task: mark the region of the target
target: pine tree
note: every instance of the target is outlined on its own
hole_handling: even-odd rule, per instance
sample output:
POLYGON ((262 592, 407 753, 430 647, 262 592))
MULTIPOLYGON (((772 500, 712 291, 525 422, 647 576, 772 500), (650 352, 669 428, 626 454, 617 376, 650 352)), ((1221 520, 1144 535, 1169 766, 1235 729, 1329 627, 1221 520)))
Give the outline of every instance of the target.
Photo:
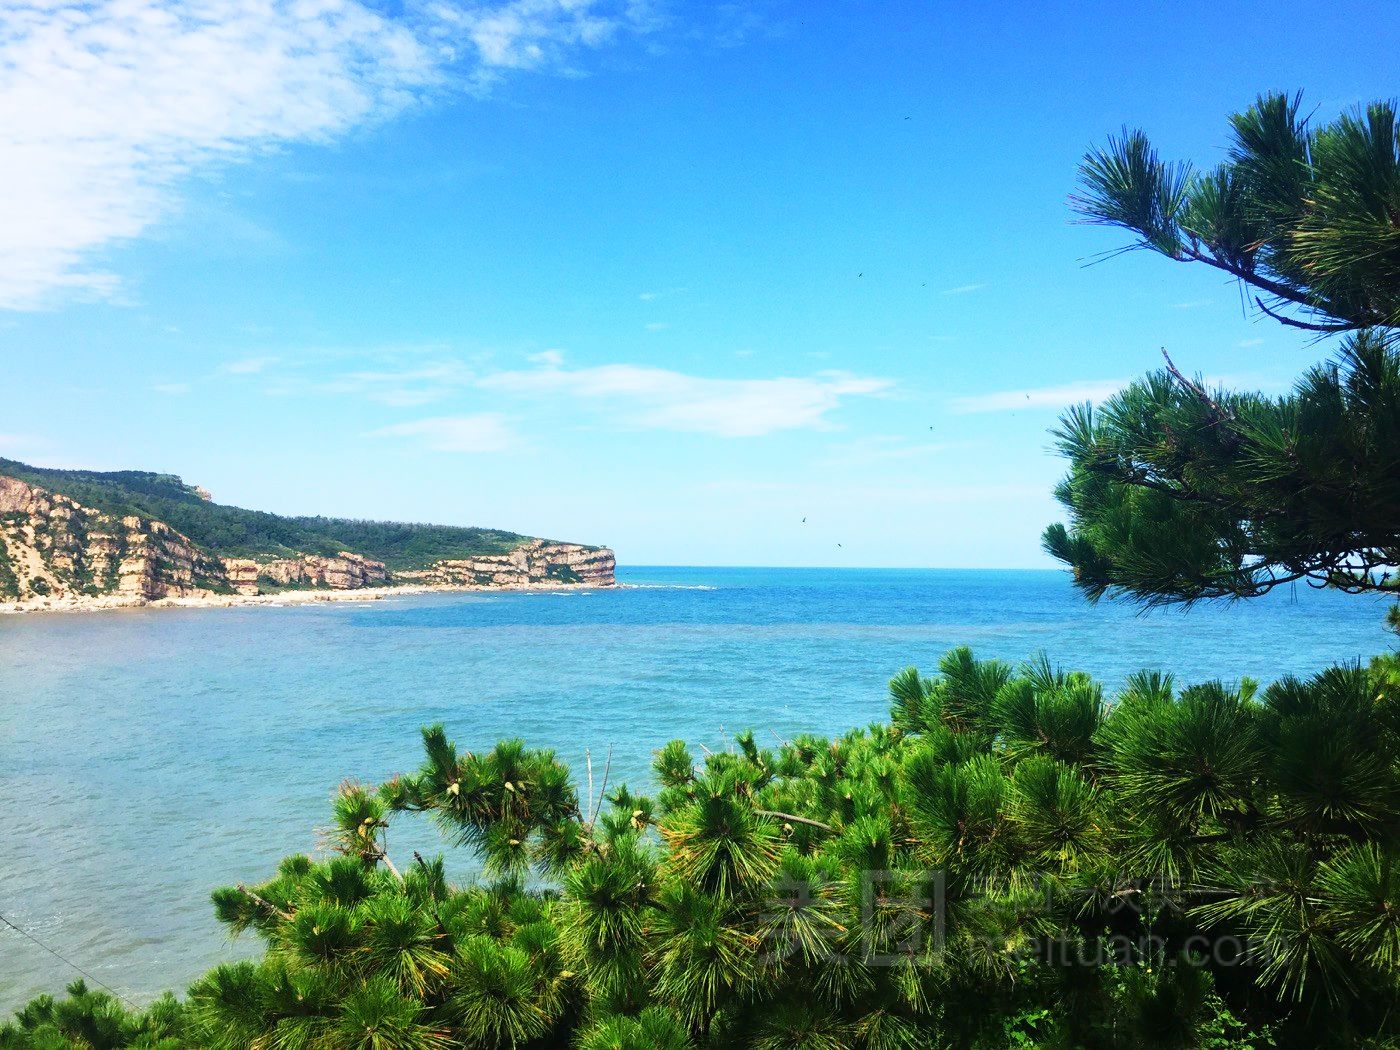
POLYGON ((1400 317, 1400 133, 1393 104, 1380 102, 1314 130, 1300 115, 1300 99, 1271 94, 1232 119, 1234 142, 1227 161, 1211 173, 1161 161, 1142 132, 1128 132, 1085 157, 1075 205, 1088 222, 1125 228, 1137 236, 1133 247, 1224 270, 1248 286, 1260 309, 1284 323, 1324 333, 1349 332, 1335 360, 1310 370, 1284 398, 1207 388, 1171 363, 1097 407, 1077 406, 1066 413, 1055 435, 1071 471, 1056 491, 1071 520, 1046 529, 1044 547, 1073 569, 1076 581, 1091 598, 1114 593, 1152 604, 1254 596, 1297 580, 1359 592, 1392 589, 1400 556, 1400 317))
POLYGON ((292 856, 262 885, 216 891, 218 917, 267 946, 261 960, 220 965, 194 984, 183 1004, 168 999, 141 1015, 75 985, 68 1000, 38 1000, 0 1033, 0 1047, 376 1048, 382 1050, 597 1048, 898 1050, 928 1046, 975 1050, 1030 1045, 1099 1048, 1377 1045, 1400 1036, 1400 871, 1394 853, 1400 818, 1400 660, 1327 671, 1306 681, 1177 686, 1164 675, 1137 674, 1112 698, 1091 678, 1039 660, 1018 669, 962 650, 950 652, 930 679, 911 669, 891 682, 891 724, 760 748, 748 732, 698 764, 679 741, 657 751, 654 800, 620 787, 583 799, 555 757, 508 740, 482 756, 456 750, 439 726, 424 730, 424 766, 375 789, 342 784, 324 840, 338 855, 324 861, 292 856), (384 830, 402 812, 424 812, 495 871, 470 886, 451 885, 441 859, 391 863, 384 830))

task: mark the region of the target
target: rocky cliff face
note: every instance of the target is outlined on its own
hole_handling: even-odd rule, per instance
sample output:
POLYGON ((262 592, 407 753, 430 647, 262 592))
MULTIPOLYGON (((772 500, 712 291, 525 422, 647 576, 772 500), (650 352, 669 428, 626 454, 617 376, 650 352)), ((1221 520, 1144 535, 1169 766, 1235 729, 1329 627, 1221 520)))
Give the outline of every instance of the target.
POLYGON ((542 584, 609 586, 615 583, 615 556, 611 549, 534 540, 507 554, 476 557, 472 559, 439 561, 428 569, 419 572, 398 574, 400 578, 416 580, 433 585, 456 586, 519 586, 542 584))
POLYGON ((133 516, 118 518, 83 506, 75 501, 12 478, 0 477, 0 600, 22 600, 38 597, 68 598, 109 594, 144 600, 216 593, 227 585, 222 563, 201 551, 184 536, 162 523, 133 516))
POLYGON ((391 574, 384 564, 347 550, 330 557, 308 554, 268 560, 214 557, 165 523, 136 516, 118 517, 85 506, 72 499, 10 477, 0 476, 0 603, 18 603, 26 607, 102 597, 134 604, 163 599, 235 594, 254 595, 289 589, 349 590, 398 583, 451 587, 564 586, 613 586, 615 559, 611 549, 533 540, 506 554, 436 562, 425 569, 391 574))
POLYGON ((383 563, 371 560, 350 552, 340 552, 335 558, 310 555, 262 562, 252 559, 225 559, 223 563, 231 585, 240 593, 257 594, 267 587, 322 587, 340 590, 382 585, 390 582, 390 575, 383 563))

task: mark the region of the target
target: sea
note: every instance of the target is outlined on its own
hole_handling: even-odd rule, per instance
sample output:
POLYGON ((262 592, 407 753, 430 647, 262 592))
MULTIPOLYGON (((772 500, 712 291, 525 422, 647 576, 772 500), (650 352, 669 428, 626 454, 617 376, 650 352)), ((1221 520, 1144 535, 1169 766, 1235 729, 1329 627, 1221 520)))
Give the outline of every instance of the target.
MULTIPOLYGON (((747 727, 769 746, 802 732, 835 734, 888 717, 888 678, 911 664, 930 674, 943 653, 956 646, 1013 662, 1039 657, 1098 676, 1111 691, 1138 668, 1164 669, 1183 683, 1309 675, 1330 664, 1362 660, 1394 646, 1380 601, 1301 586, 1247 602, 1147 611, 1120 602, 1087 603, 1060 571, 901 570, 627 567, 617 589, 416 595, 374 601, 238 608, 137 610, 0 617, 0 1011, 83 975, 137 1003, 185 986, 216 962, 257 954, 255 938, 232 940, 214 918, 209 893, 218 886, 263 881, 285 854, 320 851, 331 795, 344 779, 376 783, 422 762, 420 727, 441 722, 461 749, 481 750, 508 736, 555 750, 585 786, 589 759, 596 779, 647 789, 652 751, 674 737, 717 750, 747 727)), ((389 831, 390 856, 443 852, 455 880, 476 878, 476 860, 419 817, 404 816, 389 831)))

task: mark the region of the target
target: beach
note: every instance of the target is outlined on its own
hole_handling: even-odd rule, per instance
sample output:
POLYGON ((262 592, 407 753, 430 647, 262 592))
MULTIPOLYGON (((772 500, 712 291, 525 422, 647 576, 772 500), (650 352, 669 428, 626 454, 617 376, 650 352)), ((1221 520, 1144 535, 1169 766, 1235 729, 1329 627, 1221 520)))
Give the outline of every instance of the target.
POLYGON ((143 609, 208 609, 259 606, 281 607, 331 602, 365 602, 412 595, 482 592, 502 593, 519 592, 606 589, 613 584, 546 582, 505 585, 446 585, 410 584, 335 590, 299 590, 253 595, 231 594, 208 594, 146 599, 138 596, 119 594, 92 596, 37 597, 20 601, 0 602, 0 616, 30 613, 72 613, 143 609))

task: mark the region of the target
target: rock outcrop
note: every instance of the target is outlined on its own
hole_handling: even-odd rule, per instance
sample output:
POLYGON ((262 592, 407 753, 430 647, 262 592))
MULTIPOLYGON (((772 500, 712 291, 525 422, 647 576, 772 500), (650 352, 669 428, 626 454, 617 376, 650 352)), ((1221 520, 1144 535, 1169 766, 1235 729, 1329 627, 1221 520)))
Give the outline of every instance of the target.
POLYGON ((0 599, 22 600, 37 597, 69 598, 109 594, 143 600, 213 594, 227 586, 222 564, 199 549, 188 538, 163 523, 135 516, 117 517, 88 508, 74 500, 12 478, 0 477, 0 599))
POLYGON ((451 586, 522 586, 547 583, 568 585, 612 586, 615 582, 615 555, 609 548, 533 540, 506 554, 481 556, 469 559, 438 561, 426 570, 396 574, 402 579, 411 579, 434 585, 451 586))
POLYGON ((266 561, 251 559, 225 559, 223 564, 231 586, 241 594, 259 594, 266 587, 322 587, 339 590, 353 589, 390 583, 390 576, 384 564, 350 552, 343 551, 333 557, 310 555, 266 561))
POLYGON ((168 599, 276 593, 291 589, 344 591, 395 584, 442 587, 612 586, 616 559, 609 548, 531 540, 506 553, 437 561, 425 568, 391 573, 383 563, 348 550, 329 556, 305 554, 273 558, 217 558, 163 522, 134 515, 118 517, 13 477, 0 476, 0 605, 29 608, 71 604, 99 598, 127 605, 168 599))

